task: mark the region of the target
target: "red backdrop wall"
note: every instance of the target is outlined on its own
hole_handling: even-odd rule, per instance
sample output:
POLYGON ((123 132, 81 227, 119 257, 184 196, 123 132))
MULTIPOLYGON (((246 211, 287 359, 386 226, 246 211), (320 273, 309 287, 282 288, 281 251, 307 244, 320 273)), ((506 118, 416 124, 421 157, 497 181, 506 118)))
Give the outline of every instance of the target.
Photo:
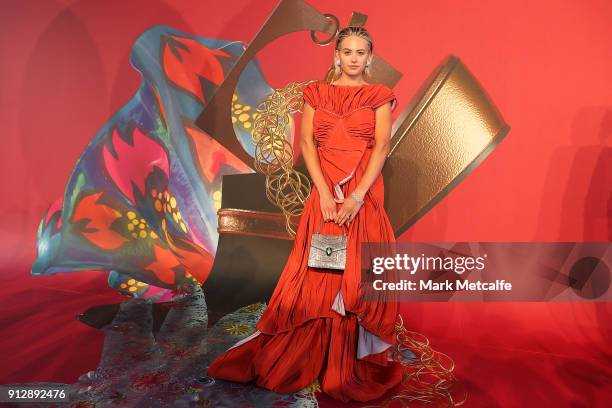
MULTIPOLYGON (((498 148, 465 180, 399 240, 430 241, 612 241, 612 24, 612 3, 607 0, 569 1, 524 1, 447 0, 413 1, 313 0, 309 3, 322 12, 334 13, 345 26, 353 10, 369 15, 367 26, 375 39, 375 51, 405 74, 396 87, 399 114, 433 68, 450 52, 461 58, 487 90, 512 129, 498 148)), ((106 275, 94 272, 30 278, 29 268, 35 256, 35 228, 48 205, 62 194, 73 164, 96 132, 111 115, 131 98, 139 84, 139 75, 129 64, 130 46, 141 33, 154 25, 166 24, 191 34, 249 42, 277 4, 276 0, 193 1, 187 0, 77 1, 25 0, 4 5, 0 18, 0 122, 2 126, 0 241, 1 294, 0 383, 23 381, 75 381, 79 374, 96 367, 102 339, 99 333, 77 322, 73 316, 92 305, 121 299, 106 286, 106 275)), ((601 404, 610 380, 611 305, 607 304, 553 304, 403 304, 403 312, 409 326, 426 334, 437 348, 450 354, 458 364, 457 373, 470 386, 472 406, 519 406, 528 402, 543 403, 552 397, 568 403, 601 404)), ((273 87, 292 81, 322 77, 332 58, 332 49, 313 45, 305 31, 277 40, 258 55, 263 70, 273 87)))

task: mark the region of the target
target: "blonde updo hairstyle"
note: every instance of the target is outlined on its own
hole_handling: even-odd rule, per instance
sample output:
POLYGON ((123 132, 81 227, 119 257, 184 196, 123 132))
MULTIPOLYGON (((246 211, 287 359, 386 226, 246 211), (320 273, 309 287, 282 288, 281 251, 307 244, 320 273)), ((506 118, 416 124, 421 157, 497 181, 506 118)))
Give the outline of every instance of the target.
MULTIPOLYGON (((365 39, 368 44, 369 56, 364 73, 364 78, 371 78, 371 66, 373 47, 372 39, 368 31, 364 27, 348 26, 341 30, 338 33, 335 45, 335 50, 340 50, 340 45, 344 39, 350 36, 356 36, 365 39)), ((341 77, 342 71, 339 61, 336 61, 334 54, 334 61, 327 72, 325 80, 330 83, 341 77)))

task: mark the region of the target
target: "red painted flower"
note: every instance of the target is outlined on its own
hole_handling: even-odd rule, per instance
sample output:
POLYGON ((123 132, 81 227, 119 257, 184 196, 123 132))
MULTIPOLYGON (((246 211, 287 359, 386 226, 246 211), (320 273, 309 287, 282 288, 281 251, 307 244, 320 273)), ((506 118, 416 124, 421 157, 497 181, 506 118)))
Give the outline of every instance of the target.
POLYGON ((124 195, 128 197, 133 204, 134 202, 134 188, 138 188, 141 194, 144 194, 146 178, 156 167, 160 169, 167 175, 169 174, 169 161, 166 152, 162 146, 152 139, 144 134, 138 128, 134 128, 132 145, 129 144, 120 137, 116 129, 113 131, 112 142, 116 155, 115 157, 107 147, 104 148, 103 155, 105 167, 112 180, 124 195))
POLYGON ((163 69, 169 81, 173 83, 186 92, 194 96, 200 103, 204 104, 205 100, 202 88, 202 83, 201 79, 205 79, 216 85, 222 84, 224 77, 223 67, 218 57, 231 57, 231 55, 223 51, 211 49, 204 46, 197 41, 187 38, 170 35, 164 46, 163 53, 163 69))
POLYGON ((98 202, 103 193, 98 192, 82 197, 77 204, 71 222, 76 224, 80 221, 85 221, 84 225, 85 229, 80 232, 83 236, 95 245, 106 250, 111 250, 116 249, 129 240, 111 229, 111 225, 116 219, 121 217, 120 213, 114 209, 98 202))
POLYGON ((150 264, 145 267, 146 270, 154 273, 159 280, 170 285, 174 284, 176 279, 174 271, 171 269, 181 264, 180 263, 172 252, 157 245, 154 245, 153 248, 156 261, 150 264))

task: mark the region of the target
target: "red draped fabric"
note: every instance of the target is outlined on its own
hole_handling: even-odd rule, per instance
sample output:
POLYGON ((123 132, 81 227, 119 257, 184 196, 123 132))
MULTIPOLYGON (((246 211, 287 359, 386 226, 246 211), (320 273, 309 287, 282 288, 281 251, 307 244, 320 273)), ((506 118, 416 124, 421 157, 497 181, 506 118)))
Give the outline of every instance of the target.
MULTIPOLYGON (((307 267, 311 235, 317 232, 322 220, 318 190, 314 188, 305 204, 291 253, 269 302, 252 335, 234 345, 211 364, 207 372, 211 377, 240 382, 256 381, 257 385, 282 393, 299 391, 318 378, 323 392, 341 401, 368 401, 381 396, 401 381, 402 367, 389 356, 391 345, 396 344, 395 325, 399 307, 395 295, 386 291, 376 295, 373 301, 362 301, 361 264, 361 242, 395 242, 395 236, 384 207, 384 183, 380 173, 364 198, 364 204, 348 227, 347 260, 344 272, 307 267)), ((386 103, 396 104, 394 93, 383 84, 368 84, 360 86, 340 86, 318 81, 304 87, 303 100, 314 108, 313 131, 322 170, 330 190, 337 198, 346 197, 352 192, 366 169, 375 141, 375 109, 386 103)), ((344 232, 335 222, 323 223, 321 234, 339 235, 344 232)))

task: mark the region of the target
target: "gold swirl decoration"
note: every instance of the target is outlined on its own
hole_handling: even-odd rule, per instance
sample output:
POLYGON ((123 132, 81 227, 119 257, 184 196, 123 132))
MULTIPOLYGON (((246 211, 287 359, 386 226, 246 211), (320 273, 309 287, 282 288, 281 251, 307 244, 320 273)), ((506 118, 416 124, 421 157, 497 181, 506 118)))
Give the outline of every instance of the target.
POLYGON ((446 355, 432 349, 427 338, 421 334, 407 330, 404 326, 402 317, 398 313, 395 329, 397 343, 393 347, 393 360, 403 365, 403 376, 399 392, 385 400, 379 405, 367 405, 362 408, 385 408, 398 401, 401 405, 392 405, 395 407, 399 406, 403 407, 418 406, 432 404, 439 407, 456 407, 464 404, 467 399, 467 391, 459 391, 459 383, 453 373, 455 366, 454 361, 446 355), (405 351, 413 352, 414 358, 407 357, 405 351))
POLYGON ((305 203, 311 191, 311 183, 307 176, 293 168, 293 147, 286 136, 290 134, 293 113, 302 111, 303 105, 302 89, 313 80, 305 82, 292 82, 284 87, 275 90, 262 102, 257 107, 258 114, 255 120, 251 134, 252 139, 255 145, 255 157, 254 164, 256 171, 266 176, 266 194, 271 203, 280 209, 285 217, 287 230, 291 237, 295 237, 297 224, 305 203))

